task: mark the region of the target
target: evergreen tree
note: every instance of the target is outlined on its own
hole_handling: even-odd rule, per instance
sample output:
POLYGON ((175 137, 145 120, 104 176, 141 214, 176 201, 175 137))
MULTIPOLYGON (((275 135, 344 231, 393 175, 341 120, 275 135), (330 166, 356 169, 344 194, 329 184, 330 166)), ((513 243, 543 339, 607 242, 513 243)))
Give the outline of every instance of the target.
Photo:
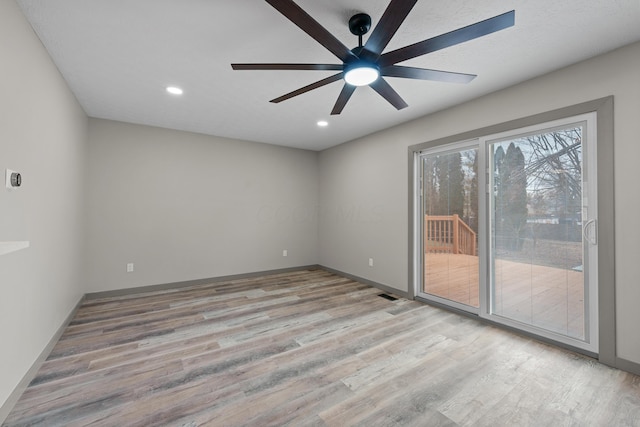
POLYGON ((470 189, 470 204, 469 208, 470 212, 467 221, 469 226, 478 234, 478 204, 479 200, 478 187, 478 154, 477 150, 473 150, 474 156, 472 167, 472 175, 470 189))
POLYGON ((464 215, 464 199, 465 195, 464 188, 464 173, 462 167, 462 160, 460 152, 450 154, 437 156, 436 165, 436 171, 438 183, 438 215, 450 215, 457 214, 462 218, 464 215))
POLYGON ((525 163, 524 156, 520 148, 513 143, 508 146, 500 171, 501 185, 500 183, 502 205, 503 231, 508 237, 508 247, 513 250, 520 250, 522 247, 522 241, 528 213, 527 208, 527 201, 525 163))
POLYGON ((422 177, 423 181, 424 201, 424 211, 426 215, 437 215, 438 209, 437 202, 438 204, 438 187, 436 169, 436 159, 433 157, 428 157, 424 159, 423 168, 423 173, 422 177))
POLYGON ((504 245, 505 234, 504 229, 504 209, 505 205, 503 184, 505 172, 503 166, 505 155, 503 147, 498 145, 494 152, 493 158, 494 176, 494 209, 496 244, 499 248, 504 245))

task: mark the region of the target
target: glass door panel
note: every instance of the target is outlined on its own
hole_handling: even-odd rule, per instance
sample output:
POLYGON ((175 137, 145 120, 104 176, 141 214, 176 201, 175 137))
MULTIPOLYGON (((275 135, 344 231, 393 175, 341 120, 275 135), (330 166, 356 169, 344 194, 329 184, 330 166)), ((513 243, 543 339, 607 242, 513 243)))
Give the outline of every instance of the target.
POLYGON ((421 157, 423 254, 424 254, 422 289, 420 293, 427 298, 440 299, 470 307, 479 308, 479 266, 477 249, 478 245, 478 152, 477 148, 468 148, 460 150, 426 154, 421 157))
POLYGON ((583 147, 584 123, 558 128, 489 143, 490 196, 491 290, 491 313, 513 321, 579 340, 586 340, 587 297, 585 283, 585 243, 583 239, 583 228, 586 224, 586 203, 583 174, 583 147))

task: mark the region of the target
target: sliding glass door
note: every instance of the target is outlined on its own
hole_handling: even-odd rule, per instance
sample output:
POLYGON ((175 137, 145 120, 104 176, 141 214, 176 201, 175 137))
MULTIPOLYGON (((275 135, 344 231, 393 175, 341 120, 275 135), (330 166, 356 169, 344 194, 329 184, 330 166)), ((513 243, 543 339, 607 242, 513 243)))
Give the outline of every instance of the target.
POLYGON ((434 147, 419 153, 417 164, 420 210, 417 215, 420 231, 421 275, 417 293, 418 297, 472 312, 496 322, 597 353, 597 243, 595 114, 588 114, 479 138, 472 141, 434 147))
POLYGON ((590 183, 595 183, 595 162, 592 169, 586 161, 596 150, 588 150, 589 135, 588 120, 573 121, 505 137, 485 140, 488 154, 490 246, 490 316, 497 316, 501 321, 532 331, 543 331, 550 336, 561 336, 564 342, 588 344, 598 337, 591 330, 596 328, 595 315, 589 311, 597 292, 595 262, 597 241, 596 236, 596 194, 590 183))
POLYGON ((422 207, 421 219, 424 254, 423 284, 420 293, 434 300, 446 300, 447 303, 463 309, 476 312, 479 305, 478 219, 478 153, 477 144, 455 148, 445 147, 445 151, 435 150, 427 153, 421 157, 422 207))

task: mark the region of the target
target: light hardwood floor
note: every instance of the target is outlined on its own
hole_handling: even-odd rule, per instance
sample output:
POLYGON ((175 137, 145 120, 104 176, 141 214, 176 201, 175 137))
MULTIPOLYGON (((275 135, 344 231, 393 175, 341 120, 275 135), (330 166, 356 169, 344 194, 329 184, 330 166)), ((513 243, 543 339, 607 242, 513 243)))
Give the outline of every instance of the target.
POLYGON ((5 426, 184 426, 352 426, 459 426, 618 426, 640 425, 640 377, 601 365, 591 359, 506 332, 465 317, 408 300, 389 301, 378 296, 380 291, 320 269, 231 281, 192 288, 86 301, 8 418, 5 426))

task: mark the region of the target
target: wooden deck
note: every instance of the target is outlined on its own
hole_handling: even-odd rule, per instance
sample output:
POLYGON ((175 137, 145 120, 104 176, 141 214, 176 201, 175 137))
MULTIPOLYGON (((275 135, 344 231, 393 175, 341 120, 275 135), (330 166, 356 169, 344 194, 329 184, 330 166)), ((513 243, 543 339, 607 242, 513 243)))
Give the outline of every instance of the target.
MULTIPOLYGON (((496 302, 494 313, 519 321, 578 338, 584 338, 584 299, 583 272, 503 260, 496 260, 496 302)), ((434 295, 475 307, 479 307, 478 266, 478 256, 428 253, 425 256, 425 292, 434 295)))

